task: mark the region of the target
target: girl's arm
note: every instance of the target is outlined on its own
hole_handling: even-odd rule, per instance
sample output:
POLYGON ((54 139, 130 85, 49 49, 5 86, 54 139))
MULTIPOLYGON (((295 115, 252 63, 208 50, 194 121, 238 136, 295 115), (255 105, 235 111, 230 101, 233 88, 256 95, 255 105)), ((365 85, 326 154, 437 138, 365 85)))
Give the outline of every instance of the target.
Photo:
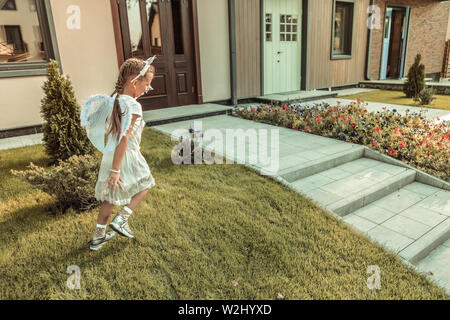
POLYGON ((123 160, 127 147, 129 139, 130 136, 133 128, 136 121, 140 116, 136 114, 132 114, 132 118, 130 127, 126 132, 119 144, 116 148, 114 154, 112 169, 117 171, 120 170, 121 164, 123 160))

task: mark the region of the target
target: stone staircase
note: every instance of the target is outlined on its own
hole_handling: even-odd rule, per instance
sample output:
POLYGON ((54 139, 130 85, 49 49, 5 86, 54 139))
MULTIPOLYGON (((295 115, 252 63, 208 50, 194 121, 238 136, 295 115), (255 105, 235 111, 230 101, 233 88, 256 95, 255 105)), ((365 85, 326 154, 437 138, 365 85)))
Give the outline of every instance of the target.
MULTIPOLYGON (((351 226, 396 254, 419 270, 432 276, 437 275, 435 280, 449 291, 450 287, 450 209, 450 189, 447 183, 439 187, 417 181, 423 179, 423 173, 409 167, 389 163, 364 156, 366 150, 356 149, 334 154, 327 159, 321 159, 315 163, 284 170, 281 176, 291 187, 340 217, 351 226)), ((439 186, 440 180, 436 179, 434 183, 439 186)))

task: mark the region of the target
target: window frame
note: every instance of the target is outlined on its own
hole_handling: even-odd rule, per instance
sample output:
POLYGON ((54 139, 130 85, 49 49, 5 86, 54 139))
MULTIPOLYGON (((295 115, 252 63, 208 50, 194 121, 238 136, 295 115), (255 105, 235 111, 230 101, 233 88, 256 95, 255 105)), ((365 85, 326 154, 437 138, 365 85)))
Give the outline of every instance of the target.
POLYGON ((352 59, 353 56, 354 38, 355 12, 356 0, 334 0, 333 3, 332 20, 331 41, 330 56, 330 60, 341 60, 352 59), (350 40, 347 45, 349 46, 348 51, 350 53, 344 54, 336 54, 333 49, 334 45, 335 33, 335 20, 336 6, 337 2, 343 2, 348 4, 352 6, 352 11, 350 15, 352 20, 351 23, 350 40))
MULTIPOLYGON (((36 0, 36 10, 41 30, 42 40, 44 44, 44 49, 46 53, 47 61, 23 62, 16 62, 0 63, 0 78, 24 77, 33 76, 43 76, 47 75, 47 65, 51 58, 59 62, 60 58, 53 18, 51 9, 50 0, 36 0)), ((60 66, 60 71, 62 72, 61 64, 60 66)))

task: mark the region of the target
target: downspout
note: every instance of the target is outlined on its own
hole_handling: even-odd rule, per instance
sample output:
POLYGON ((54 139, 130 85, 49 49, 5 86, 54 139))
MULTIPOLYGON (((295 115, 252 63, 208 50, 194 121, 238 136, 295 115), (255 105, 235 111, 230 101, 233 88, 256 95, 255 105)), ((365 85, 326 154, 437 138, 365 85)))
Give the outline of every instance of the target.
MULTIPOLYGON (((373 32, 373 28, 372 28, 368 26, 368 38, 367 43, 366 62, 366 71, 365 78, 370 81, 373 80, 371 76, 370 75, 370 54, 372 42, 373 32)), ((375 3, 375 0, 370 0, 370 4, 371 8, 375 3)))
POLYGON ((228 4, 229 10, 228 9, 229 17, 229 30, 230 52, 230 71, 231 93, 231 102, 233 106, 237 104, 237 85, 236 62, 236 39, 235 16, 235 0, 228 0, 228 4))

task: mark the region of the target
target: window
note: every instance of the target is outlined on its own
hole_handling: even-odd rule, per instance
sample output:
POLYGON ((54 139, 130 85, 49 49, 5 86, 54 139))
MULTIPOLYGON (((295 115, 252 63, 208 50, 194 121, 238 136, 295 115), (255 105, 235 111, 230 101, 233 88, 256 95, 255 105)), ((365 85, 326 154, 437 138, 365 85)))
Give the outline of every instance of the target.
POLYGON ((335 0, 334 4, 333 17, 332 36, 332 40, 331 59, 347 59, 351 58, 352 54, 353 30, 354 10, 355 0, 345 0, 339 1, 335 0))
POLYGON ((0 0, 0 10, 17 10, 15 0, 0 0))
POLYGON ((126 36, 127 41, 129 41, 129 46, 131 54, 131 57, 136 57, 144 59, 150 55, 162 54, 162 42, 160 22, 160 10, 158 0, 147 0, 143 1, 137 0, 126 0, 126 11, 128 32, 126 36), (141 21, 145 19, 144 23, 141 21))
POLYGON ((270 42, 271 40, 272 42, 272 14, 270 13, 266 13, 265 22, 265 29, 266 41, 270 42))
POLYGON ((46 67, 50 58, 59 60, 59 56, 57 50, 56 40, 50 6, 50 0, 0 0, 0 78, 9 77, 41 75, 46 75, 46 67))
POLYGON ((297 40, 297 22, 298 20, 297 15, 280 15, 280 41, 291 42, 296 42, 297 40))

